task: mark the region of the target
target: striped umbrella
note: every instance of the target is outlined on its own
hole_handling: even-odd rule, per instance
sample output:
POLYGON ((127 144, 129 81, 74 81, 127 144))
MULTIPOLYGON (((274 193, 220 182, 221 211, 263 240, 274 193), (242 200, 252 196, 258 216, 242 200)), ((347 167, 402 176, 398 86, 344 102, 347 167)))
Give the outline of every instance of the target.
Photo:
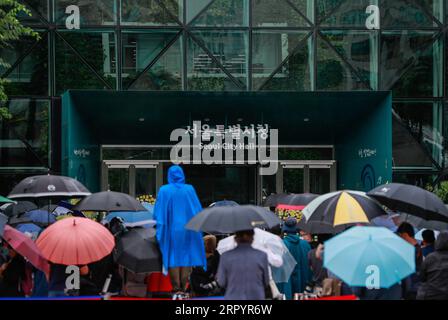
POLYGON ((318 197, 307 205, 302 212, 307 222, 314 221, 319 221, 328 223, 334 226, 338 226, 348 224, 367 224, 373 218, 386 214, 380 205, 374 200, 368 197, 364 192, 346 190, 344 191, 333 192, 318 197))

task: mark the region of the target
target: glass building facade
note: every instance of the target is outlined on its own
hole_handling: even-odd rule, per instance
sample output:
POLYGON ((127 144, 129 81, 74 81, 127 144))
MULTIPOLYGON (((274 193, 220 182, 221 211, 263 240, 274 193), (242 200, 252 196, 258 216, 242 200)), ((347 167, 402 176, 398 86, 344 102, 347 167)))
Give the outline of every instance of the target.
MULTIPOLYGON (((446 85, 447 66, 446 57, 448 1, 440 0, 22 0, 33 16, 22 16, 22 22, 39 32, 39 39, 24 38, 0 52, 1 56, 11 65, 7 68, 0 66, 0 76, 8 80, 6 87, 9 100, 1 103, 8 107, 14 118, 0 122, 1 180, 13 184, 26 175, 60 170, 60 119, 61 95, 68 89, 138 90, 157 91, 326 91, 391 90, 393 95, 393 154, 394 180, 424 185, 444 176, 448 155, 445 141, 448 100, 446 85), (376 4, 380 10, 380 29, 371 30, 366 29, 366 7, 376 4), (80 29, 68 29, 66 7, 76 5, 80 10, 80 29)), ((6 183, 2 188, 3 193, 11 189, 6 183)))

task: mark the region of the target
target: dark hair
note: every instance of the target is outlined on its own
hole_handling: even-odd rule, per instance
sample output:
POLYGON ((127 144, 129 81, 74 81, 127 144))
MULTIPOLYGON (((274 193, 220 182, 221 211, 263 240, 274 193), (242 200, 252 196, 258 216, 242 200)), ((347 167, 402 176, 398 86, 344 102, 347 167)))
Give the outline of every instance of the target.
POLYGON ((242 231, 237 231, 235 234, 235 241, 238 243, 250 243, 253 241, 254 231, 255 230, 244 230, 242 231))
POLYGON ((398 234, 406 233, 407 234, 411 237, 414 237, 415 235, 414 227, 410 224, 406 222, 402 222, 398 228, 396 232, 398 234))
POLYGON ((433 230, 427 230, 429 229, 422 231, 422 236, 423 240, 427 243, 432 244, 435 242, 435 235, 433 230))

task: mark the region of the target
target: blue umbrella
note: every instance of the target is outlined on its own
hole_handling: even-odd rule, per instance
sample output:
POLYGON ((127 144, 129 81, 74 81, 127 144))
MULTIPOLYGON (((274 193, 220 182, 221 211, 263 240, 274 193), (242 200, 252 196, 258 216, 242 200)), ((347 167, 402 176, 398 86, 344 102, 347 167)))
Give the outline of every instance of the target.
POLYGON ((378 283, 374 284, 381 288, 388 288, 415 272, 415 248, 386 228, 380 227, 354 227, 350 229, 326 242, 325 242, 324 265, 326 268, 350 286, 357 287, 365 287, 370 284, 373 276, 378 276, 378 283))
POLYGON ((34 210, 24 213, 24 214, 20 216, 24 218, 29 218, 33 223, 46 226, 55 222, 56 222, 56 217, 52 214, 46 211, 38 209, 39 210, 34 210))
POLYGON ((33 223, 22 223, 24 224, 20 224, 15 227, 18 230, 23 233, 27 233, 26 232, 37 235, 41 232, 42 228, 33 223))
POLYGON ((153 216, 152 212, 148 211, 138 211, 136 212, 113 212, 109 214, 104 218, 103 223, 110 223, 111 220, 116 217, 120 217, 123 219, 125 227, 135 227, 142 226, 146 228, 153 227, 155 224, 155 220, 153 220, 153 216))

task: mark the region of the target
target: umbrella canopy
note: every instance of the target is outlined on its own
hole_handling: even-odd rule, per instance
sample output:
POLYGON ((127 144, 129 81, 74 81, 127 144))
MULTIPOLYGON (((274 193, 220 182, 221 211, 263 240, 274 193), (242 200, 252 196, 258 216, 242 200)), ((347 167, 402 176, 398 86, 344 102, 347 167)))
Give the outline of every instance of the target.
POLYGON ((41 175, 29 177, 24 179, 16 185, 8 196, 11 199, 36 198, 70 197, 84 197, 91 194, 85 186, 75 179, 69 177, 47 174, 49 175, 41 175))
MULTIPOLYGON (((263 251, 267 254, 269 263, 272 268, 272 273, 274 281, 278 283, 284 283, 288 282, 297 263, 295 259, 289 251, 282 239, 278 236, 258 228, 254 228, 254 239, 252 245, 253 248, 263 251)), ((235 249, 237 245, 234 234, 219 241, 217 250, 221 255, 225 252, 235 249)))
POLYGON ((370 220, 376 217, 387 214, 385 212, 377 202, 370 198, 363 192, 347 190, 329 193, 318 197, 306 206, 302 212, 308 222, 313 221, 319 221, 328 223, 337 226, 347 224, 369 223, 370 220))
POLYGON ((282 205, 301 206, 305 206, 318 197, 318 195, 310 193, 305 193, 301 194, 289 194, 279 199, 277 206, 282 205))
POLYGON ((264 207, 277 207, 278 204, 285 198, 290 194, 281 193, 279 194, 272 194, 268 196, 265 200, 263 204, 264 207))
POLYGON ((38 210, 33 210, 25 213, 20 216, 21 217, 30 219, 32 222, 41 226, 47 226, 55 222, 56 222, 56 217, 52 214, 47 211, 36 209, 38 210))
POLYGON ((24 223, 16 226, 15 229, 23 233, 29 233, 36 237, 37 239, 37 237, 42 230, 42 228, 37 225, 33 223, 24 223))
POLYGON ((283 205, 305 206, 313 200, 319 196, 311 193, 293 194, 288 194, 282 193, 284 194, 272 194, 265 199, 264 206, 267 207, 276 207, 279 205, 283 205))
POLYGON ((14 217, 9 218, 8 222, 8 226, 9 225, 13 227, 16 226, 20 224, 28 223, 32 223, 31 219, 27 218, 14 216, 14 217))
POLYGON ((132 272, 137 273, 162 272, 162 256, 156 240, 156 231, 152 228, 147 229, 137 228, 129 231, 120 236, 117 241, 116 247, 114 251, 114 261, 132 272))
POLYGON ((17 216, 26 212, 37 209, 37 206, 33 203, 29 201, 19 201, 16 203, 14 203, 7 206, 4 210, 4 214, 8 216, 9 217, 17 216))
POLYGON ((109 191, 105 191, 103 192, 95 193, 81 200, 77 205, 73 207, 73 210, 84 211, 103 211, 107 212, 122 211, 146 211, 146 210, 139 201, 130 196, 126 194, 117 192, 109 191))
POLYGON ((354 227, 341 234, 325 242, 324 263, 325 267, 350 286, 361 287, 366 287, 372 271, 377 273, 379 283, 375 283, 381 288, 388 288, 415 272, 415 248, 386 228, 380 227, 354 227))
POLYGON ((213 207, 226 206, 238 206, 239 204, 237 202, 229 200, 221 200, 223 201, 218 201, 211 204, 209 207, 213 207))
POLYGON ((272 212, 264 208, 251 205, 242 205, 240 206, 232 206, 214 207, 208 208, 202 211, 194 217, 187 223, 186 228, 195 231, 202 231, 210 233, 225 234, 262 227, 273 228, 281 223, 280 219, 272 212))
POLYGON ((19 254, 28 260, 33 266, 42 271, 48 276, 49 274, 49 266, 48 262, 44 257, 32 239, 27 236, 19 231, 7 225, 6 224, 4 231, 3 239, 19 254))
POLYGON ((15 201, 12 200, 2 196, 0 196, 0 204, 10 203, 14 203, 15 201))
POLYGON ((126 212, 113 212, 109 214, 103 219, 102 224, 109 223, 113 218, 118 217, 122 218, 125 226, 128 227, 140 227, 138 226, 146 227, 150 227, 154 226, 156 222, 153 218, 152 212, 146 211, 139 211, 137 212, 130 211, 126 212))
POLYGON ((342 232, 355 225, 353 224, 346 224, 342 225, 334 226, 330 223, 325 222, 321 221, 310 221, 308 222, 304 220, 306 219, 301 219, 303 220, 298 221, 297 228, 306 232, 310 234, 337 234, 342 232))
POLYGON ((375 218, 371 220, 371 225, 380 227, 384 227, 388 229, 393 232, 397 232, 396 231, 398 227, 395 223, 393 219, 393 216, 395 215, 391 215, 387 214, 389 215, 380 216, 375 218))
POLYGON ((441 199, 440 199, 433 193, 416 186, 397 183, 392 183, 388 184, 382 185, 367 193, 370 197, 374 198, 387 207, 392 210, 406 213, 417 216, 426 220, 434 220, 448 222, 448 210, 441 199))
POLYGON ((37 245, 46 259, 53 263, 65 265, 85 265, 100 260, 111 253, 114 247, 115 243, 113 235, 103 226, 96 222, 86 218, 72 217, 60 220, 50 226, 42 232, 36 242, 37 245))
POLYGON ((8 217, 1 213, 0 214, 0 236, 3 236, 4 228, 6 224, 8 221, 8 217))
POLYGON ((401 223, 403 222, 407 222, 414 226, 415 228, 420 229, 426 229, 435 230, 439 231, 448 230, 448 223, 446 222, 431 220, 433 221, 426 220, 419 217, 407 214, 400 214, 398 221, 401 223))

